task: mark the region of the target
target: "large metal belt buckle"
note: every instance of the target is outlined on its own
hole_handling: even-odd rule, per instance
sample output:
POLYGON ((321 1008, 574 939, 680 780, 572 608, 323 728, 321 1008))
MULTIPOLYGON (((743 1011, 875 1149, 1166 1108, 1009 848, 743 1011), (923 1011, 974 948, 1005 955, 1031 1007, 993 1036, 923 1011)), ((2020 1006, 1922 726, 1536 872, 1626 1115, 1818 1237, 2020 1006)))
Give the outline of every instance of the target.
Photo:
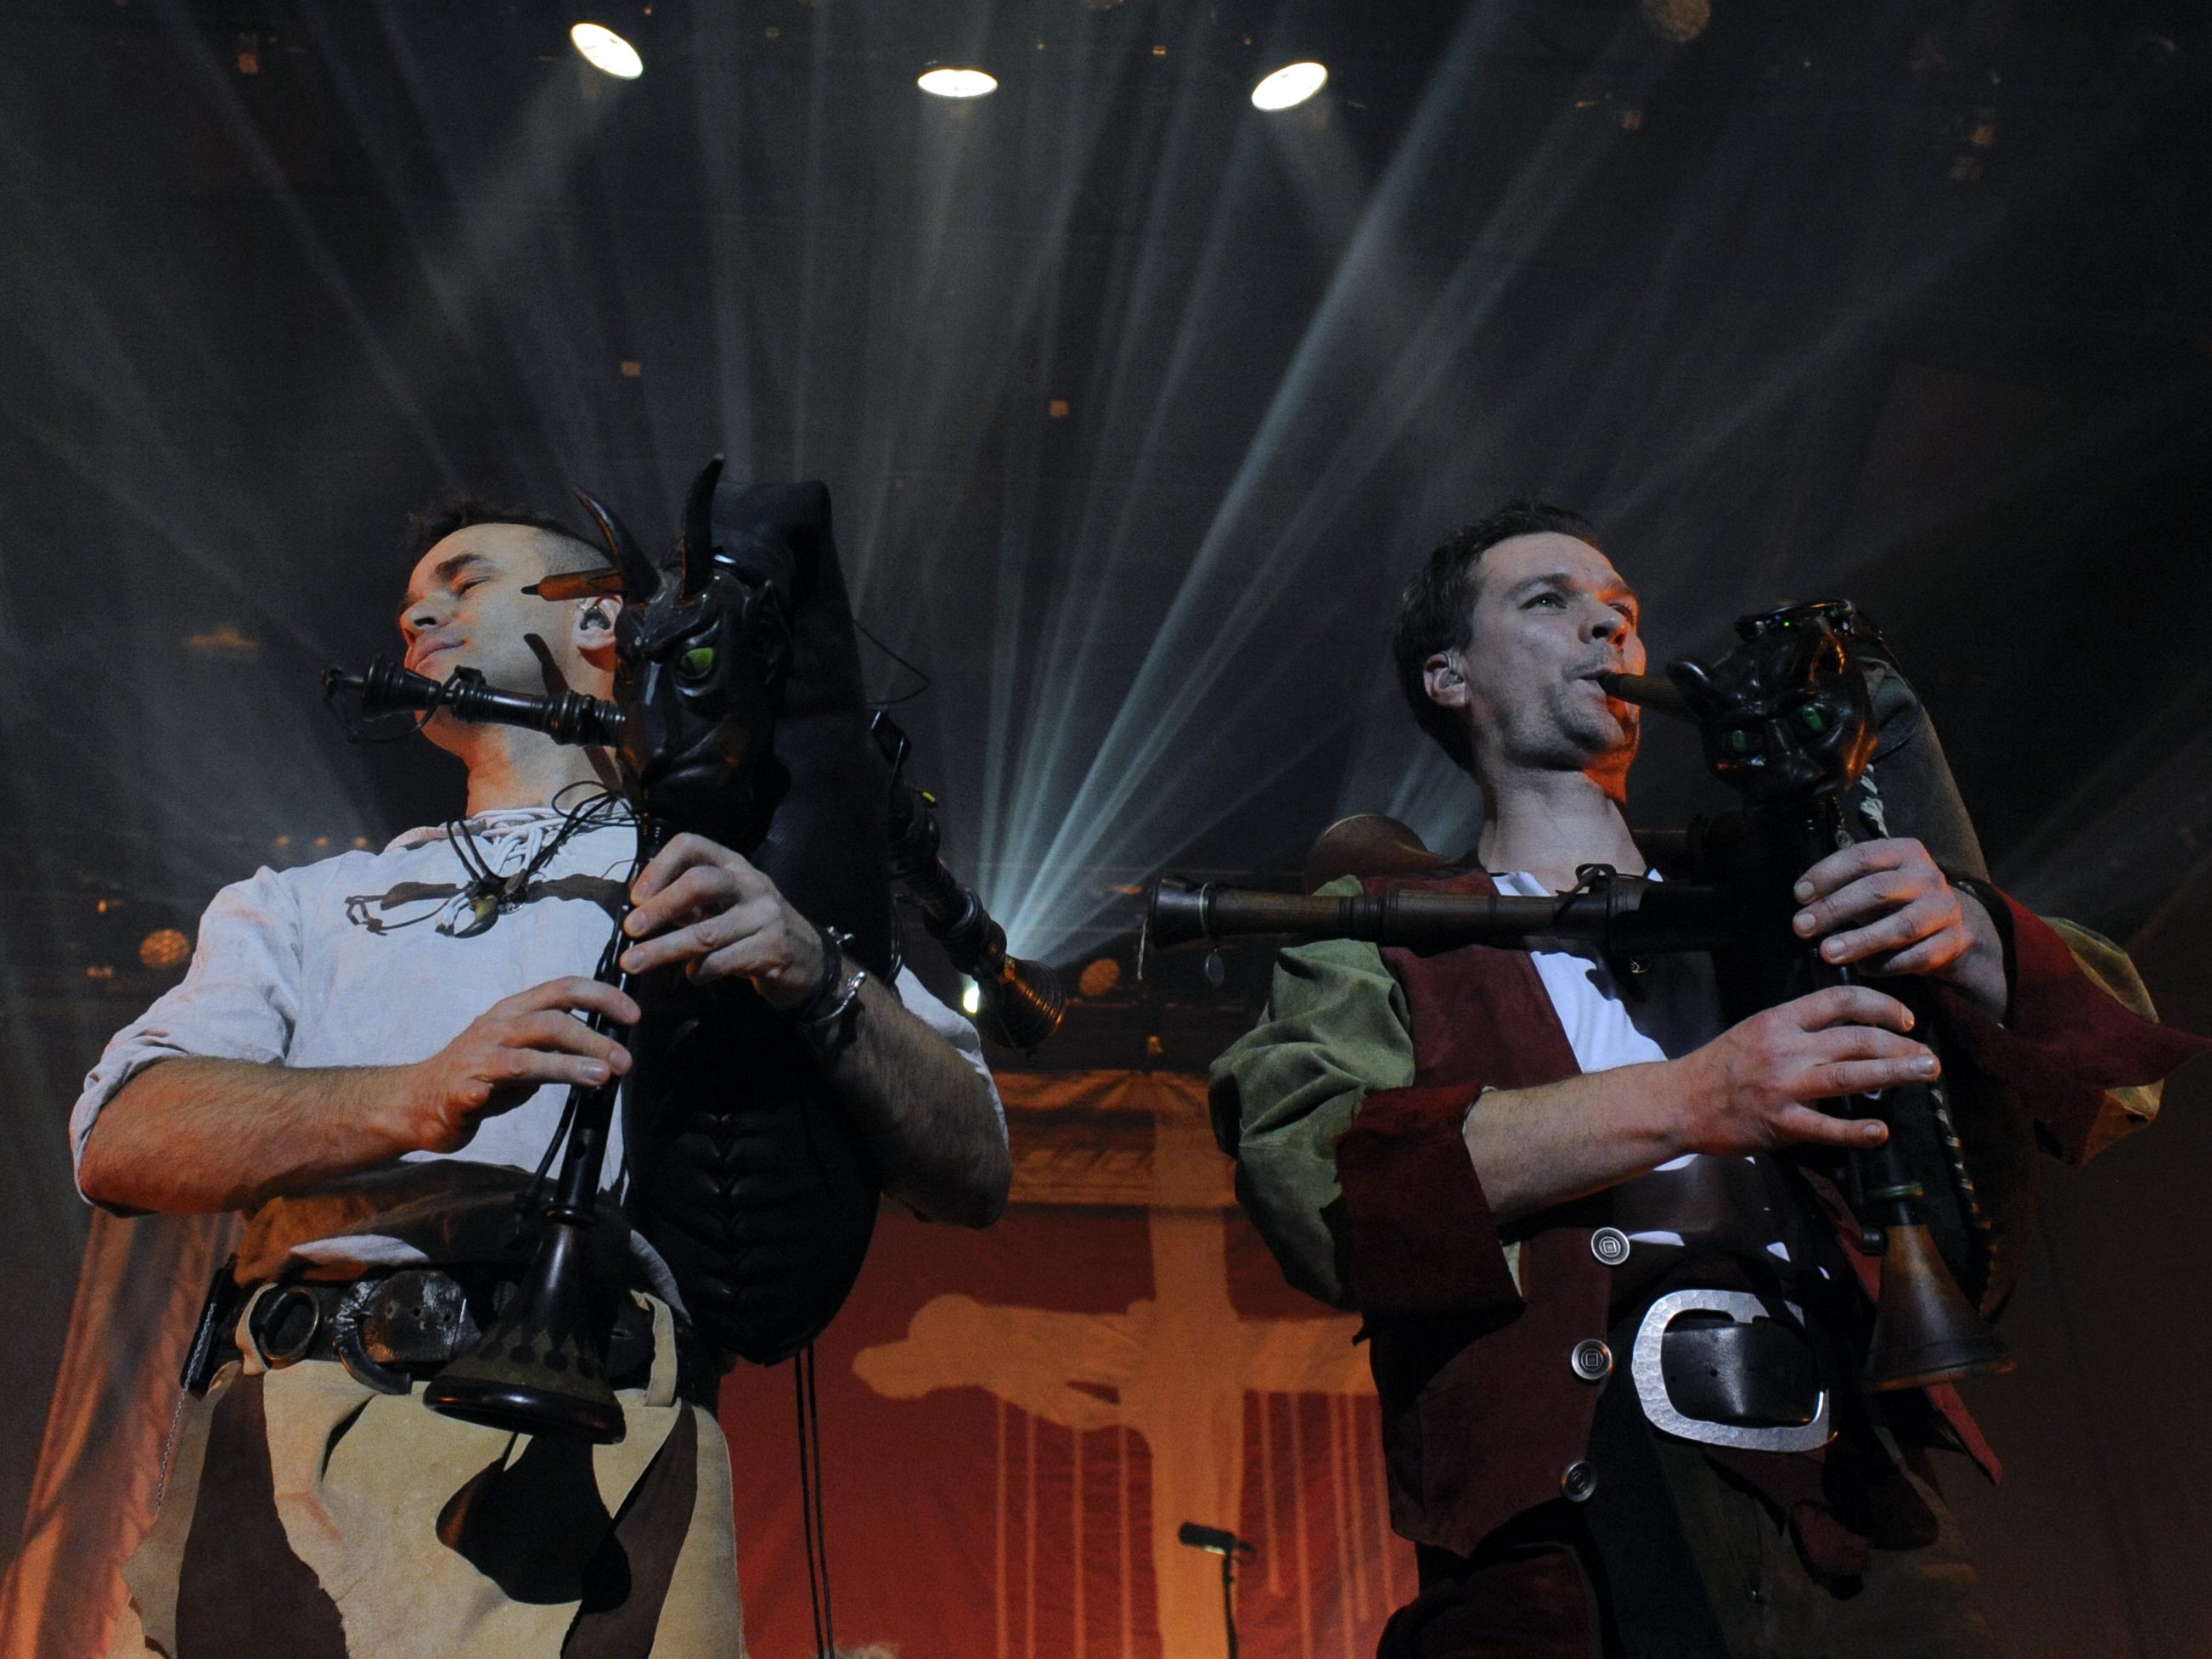
POLYGON ((382 1394, 405 1395, 412 1388, 408 1365, 441 1364, 474 1344, 479 1334, 459 1282, 437 1270, 410 1269, 358 1281, 343 1291, 329 1323, 331 1345, 343 1368, 358 1381, 382 1394))
MULTIPOLYGON (((1736 1449, 1798 1453, 1820 1449, 1831 1438, 1831 1401, 1829 1389, 1820 1386, 1809 1421, 1801 1424, 1751 1425, 1690 1417, 1678 1408, 1668 1391, 1663 1364, 1664 1339, 1668 1327, 1682 1315, 1696 1312, 1724 1314, 1735 1324, 1747 1326, 1771 1316, 1762 1299, 1746 1291, 1692 1289, 1675 1291, 1657 1298, 1644 1316, 1633 1345, 1631 1370, 1645 1416, 1656 1429, 1689 1441, 1736 1449)), ((1802 1322, 1804 1315, 1796 1304, 1784 1304, 1790 1314, 1802 1322)))

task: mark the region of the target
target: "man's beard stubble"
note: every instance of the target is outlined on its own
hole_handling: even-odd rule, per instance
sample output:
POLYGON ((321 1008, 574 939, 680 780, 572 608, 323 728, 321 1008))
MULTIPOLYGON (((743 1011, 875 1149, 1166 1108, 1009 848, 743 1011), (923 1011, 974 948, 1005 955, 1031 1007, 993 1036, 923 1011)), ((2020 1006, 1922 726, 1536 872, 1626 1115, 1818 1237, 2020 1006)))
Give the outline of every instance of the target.
POLYGON ((1508 763, 1527 771, 1625 772, 1640 749, 1640 710, 1611 699, 1595 702, 1579 690, 1587 681, 1577 679, 1564 683, 1539 709, 1530 709, 1509 726, 1503 748, 1508 763))

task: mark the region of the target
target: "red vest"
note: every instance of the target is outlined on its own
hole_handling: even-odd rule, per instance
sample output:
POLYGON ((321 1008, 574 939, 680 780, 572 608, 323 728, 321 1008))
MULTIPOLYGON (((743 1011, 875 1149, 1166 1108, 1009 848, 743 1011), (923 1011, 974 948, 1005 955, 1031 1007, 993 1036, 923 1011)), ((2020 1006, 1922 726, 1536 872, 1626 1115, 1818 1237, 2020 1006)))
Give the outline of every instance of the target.
MULTIPOLYGON (((1589 1251, 1591 1228, 1557 1212, 1522 1242, 1516 1285, 1460 1132, 1468 1106, 1483 1087, 1527 1088, 1577 1075, 1578 1066, 1528 953, 1476 945, 1425 957, 1395 948, 1382 952, 1409 1005, 1417 1073, 1407 1088, 1371 1093, 1337 1149, 1351 1242, 1351 1292, 1367 1320, 1371 1359, 1381 1399, 1393 1525, 1404 1537, 1462 1553, 1514 1515, 1559 1496, 1564 1473, 1586 1450, 1597 1392, 1569 1363, 1577 1342, 1605 1334, 1610 1273, 1589 1251)), ((1425 881, 1443 891, 1493 893, 1492 878, 1479 869, 1425 881)))
MULTIPOLYGON (((1588 1248, 1603 1200, 1550 1210, 1522 1240, 1517 1285, 1461 1134, 1466 1111, 1483 1087, 1527 1088, 1577 1075, 1578 1066, 1528 953, 1472 945, 1426 956, 1395 948, 1382 952, 1408 1003, 1417 1073, 1408 1087, 1371 1093, 1337 1146, 1352 1300, 1366 1318, 1382 1415, 1393 1526, 1407 1538, 1464 1554, 1512 1516, 1559 1496, 1565 1472, 1587 1451, 1597 1393, 1569 1364, 1577 1342, 1605 1334, 1610 1272, 1588 1248)), ((1933 988, 1948 1053, 2006 1090, 2071 1163, 2087 1155, 2108 1087, 2154 1081, 2208 1043, 2136 1015, 2086 976, 2054 930, 1992 889, 2013 993, 2006 1022, 1993 1020, 1943 987, 1933 988)), ((1929 1400, 1994 1479, 1998 1464, 1951 1387, 1929 1389, 1929 1400)), ((1446 892, 1494 893, 1486 872, 1450 869, 1413 879, 1446 892)), ((1876 1260, 1849 1250, 1869 1296, 1877 1291, 1876 1260)), ((1369 878, 1370 892, 1408 879, 1369 878)))

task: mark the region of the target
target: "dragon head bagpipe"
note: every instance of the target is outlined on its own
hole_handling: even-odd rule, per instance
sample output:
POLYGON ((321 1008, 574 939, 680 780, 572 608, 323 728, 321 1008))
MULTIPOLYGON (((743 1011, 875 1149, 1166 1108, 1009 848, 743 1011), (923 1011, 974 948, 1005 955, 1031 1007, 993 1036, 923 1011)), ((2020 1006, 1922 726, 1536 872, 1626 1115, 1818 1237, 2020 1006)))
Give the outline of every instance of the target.
MULTIPOLYGON (((999 924, 940 858, 933 797, 903 779, 908 742, 884 713, 867 715, 853 619, 832 535, 829 493, 819 483, 732 485, 715 459, 692 485, 673 556, 656 562, 600 503, 579 492, 607 548, 608 568, 550 574, 526 590, 550 601, 619 593, 613 700, 562 688, 540 695, 495 687, 466 665, 438 682, 379 658, 361 672, 327 669, 323 690, 352 738, 376 740, 366 721, 396 714, 513 724, 572 744, 611 747, 647 853, 689 831, 745 855, 843 953, 887 981, 899 972, 902 953, 889 883, 901 880, 953 967, 972 978, 986 1039, 1030 1051, 1059 1028, 1066 1000, 1050 964, 1012 957, 999 924)), ((721 1352, 765 1364, 795 1352, 827 1323, 851 1289, 872 1234, 880 1185, 866 1146, 806 1042, 743 981, 698 985, 675 968, 629 978, 609 948, 599 976, 629 986, 643 1015, 626 1040, 635 1063, 622 1084, 630 1216, 674 1273, 692 1318, 721 1352)), ((619 1416, 603 1387, 568 1398, 543 1374, 516 1379, 505 1360, 447 1385, 441 1409, 512 1426, 618 1433, 619 1416)), ((540 1291, 567 1278, 553 1233, 587 1231, 613 1104, 611 1083, 572 1098, 562 1136, 568 1144, 532 1284, 540 1291)), ((564 1296, 530 1336, 582 1331, 564 1296)))
MULTIPOLYGON (((719 457, 694 482, 672 556, 652 559, 611 512, 579 491, 605 544, 611 568, 549 575, 528 590, 550 601, 619 592, 614 699, 567 690, 542 696, 493 687, 466 666, 440 683, 378 659, 364 672, 326 672, 325 696, 356 694, 362 717, 407 711, 519 725, 570 743, 610 746, 650 847, 688 831, 742 854, 854 960, 888 979, 899 966, 890 887, 893 768, 868 727, 854 623, 832 536, 829 494, 821 483, 739 485, 723 481, 719 457)), ((628 1163, 627 1214, 673 1272, 692 1319, 720 1351, 765 1364, 793 1354, 829 1322, 855 1279, 872 1231, 880 1186, 865 1144, 805 1041, 742 980, 699 984, 672 967, 639 976, 631 988, 642 1017, 624 1039, 634 1058, 620 1096, 628 1163)), ((580 1143, 573 1127, 561 1186, 596 1190, 572 1170, 580 1143)))
MULTIPOLYGON (((1929 719, 1877 630, 1847 602, 1781 606, 1739 619, 1735 647, 1711 661, 1674 660, 1665 676, 1602 675, 1609 694, 1696 721, 1709 771, 1739 796, 1740 809, 1638 842, 1681 878, 1656 883, 1588 865, 1573 892, 1540 898, 1423 891, 1420 878, 1455 862, 1430 854, 1402 823, 1362 817, 1332 826, 1309 859, 1310 873, 1398 876, 1407 884, 1351 896, 1291 896, 1156 880, 1147 913, 1147 942, 1167 946, 1248 933, 1359 938, 1425 951, 1475 943, 1519 946, 1542 936, 1588 938, 1611 952, 1711 949, 1730 1019, 1842 978, 1792 927, 1796 879, 1816 860, 1868 836, 1915 835, 1960 879, 1983 876, 1980 851, 1929 719)), ((2010 1360, 1978 1313, 2002 1302, 2011 1269, 1977 1170, 1970 1169, 1948 1088, 1940 1079, 1844 1108, 1886 1118, 1892 1133, 1879 1148, 1846 1159, 1840 1182, 1862 1224, 1862 1245, 1884 1255, 1883 1290, 1869 1344, 1869 1385, 1890 1389, 2005 1367, 2010 1360)), ((2018 1211, 2025 1120, 1998 1100, 1980 1113, 1976 1137, 2003 1174, 2008 1210, 2018 1211)))
MULTIPOLYGON (((833 537, 829 493, 821 483, 743 485, 723 481, 718 459, 693 484, 674 558, 655 563, 610 513, 585 498, 623 579, 614 700, 623 714, 617 756, 626 793, 643 814, 730 846, 763 871, 802 916, 839 934, 852 957, 886 978, 896 970, 886 831, 890 771, 868 734, 854 628, 833 537)), ((672 1268, 695 1322, 723 1350, 764 1364, 793 1353, 829 1322, 856 1278, 873 1227, 878 1183, 860 1136, 828 1088, 819 1064, 783 1018, 741 981, 696 985, 674 969, 647 978, 623 1104, 631 1218, 672 1268)))

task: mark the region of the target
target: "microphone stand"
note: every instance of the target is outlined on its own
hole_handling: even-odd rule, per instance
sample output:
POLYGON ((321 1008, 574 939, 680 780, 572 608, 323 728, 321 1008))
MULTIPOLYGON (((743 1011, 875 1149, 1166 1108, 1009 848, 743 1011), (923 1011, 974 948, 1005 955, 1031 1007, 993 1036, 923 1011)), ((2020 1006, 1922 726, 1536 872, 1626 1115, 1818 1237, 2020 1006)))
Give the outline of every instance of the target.
POLYGON ((1185 1546, 1220 1558, 1224 1609, 1227 1641, 1227 1659, 1237 1659, 1238 1645, 1234 1597, 1236 1560, 1240 1554, 1254 1554, 1255 1547, 1229 1531, 1186 1521, 1178 1530, 1178 1541, 1185 1546))

